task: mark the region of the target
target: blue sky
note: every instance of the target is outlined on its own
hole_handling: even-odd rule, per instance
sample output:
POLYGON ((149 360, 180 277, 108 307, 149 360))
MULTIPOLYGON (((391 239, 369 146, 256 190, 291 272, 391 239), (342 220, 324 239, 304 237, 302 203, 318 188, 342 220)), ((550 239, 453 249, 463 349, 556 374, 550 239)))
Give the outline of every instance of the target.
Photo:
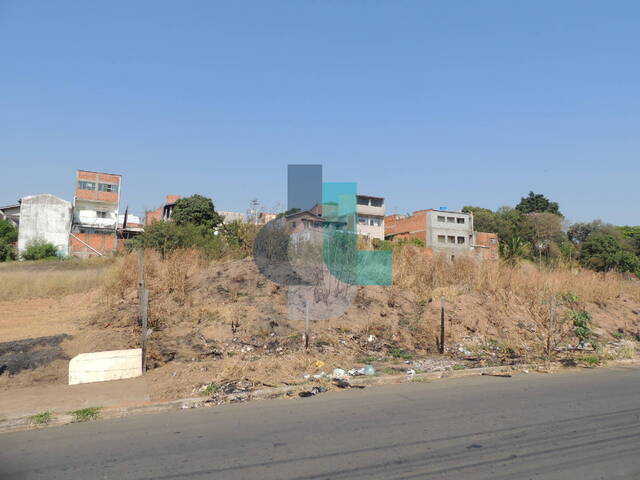
POLYGON ((46 2, 0 0, 0 204, 12 203, 22 195, 49 192, 71 200, 76 167, 123 174, 122 206, 139 213, 160 204, 166 193, 211 195, 218 209, 244 211, 255 197, 268 209, 286 203, 286 166, 290 163, 323 163, 325 181, 357 181, 361 193, 386 196, 388 213, 446 206, 454 210, 468 204, 492 208, 514 204, 531 190, 548 195, 573 222, 599 218, 618 224, 640 224, 639 200, 640 148, 640 1, 434 1, 420 0, 170 1, 46 2))

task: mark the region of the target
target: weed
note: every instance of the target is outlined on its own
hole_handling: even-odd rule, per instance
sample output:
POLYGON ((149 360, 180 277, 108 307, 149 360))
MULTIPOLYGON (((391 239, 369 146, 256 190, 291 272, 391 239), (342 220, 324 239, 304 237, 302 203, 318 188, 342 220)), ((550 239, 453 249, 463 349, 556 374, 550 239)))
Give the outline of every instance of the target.
POLYGON ((47 424, 52 420, 53 416, 52 412, 48 411, 47 411, 34 415, 29 418, 30 422, 30 423, 35 424, 42 425, 47 424))
POLYGON ((432 382, 432 379, 424 377, 412 377, 411 381, 415 383, 428 383, 432 382))
POLYGON ((464 370, 466 368, 465 365, 461 364, 456 364, 451 368, 454 370, 464 370))
POLYGON ((220 387, 221 386, 215 383, 211 383, 200 393, 204 396, 210 396, 215 393, 219 391, 220 387))
POLYGON ((396 369, 390 367, 386 367, 381 370, 382 375, 383 374, 388 375, 396 375, 402 373, 396 369))
POLYGON ((576 361, 590 367, 594 367, 603 363, 603 359, 598 355, 583 355, 576 357, 576 361))
POLYGON ((390 355, 395 358, 399 358, 407 360, 412 360, 415 356, 409 352, 405 350, 398 348, 392 348, 389 352, 390 355))
POLYGON ((99 418, 102 407, 89 407, 69 412, 73 417, 73 422, 85 422, 95 420, 99 418))

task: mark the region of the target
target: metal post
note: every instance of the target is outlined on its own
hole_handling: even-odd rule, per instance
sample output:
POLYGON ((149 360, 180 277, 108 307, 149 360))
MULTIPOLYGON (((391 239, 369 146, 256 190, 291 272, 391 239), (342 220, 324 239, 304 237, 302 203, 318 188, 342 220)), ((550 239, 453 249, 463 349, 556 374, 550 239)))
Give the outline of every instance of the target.
POLYGON ((443 295, 441 298, 440 332, 439 353, 444 355, 445 331, 445 299, 443 295))

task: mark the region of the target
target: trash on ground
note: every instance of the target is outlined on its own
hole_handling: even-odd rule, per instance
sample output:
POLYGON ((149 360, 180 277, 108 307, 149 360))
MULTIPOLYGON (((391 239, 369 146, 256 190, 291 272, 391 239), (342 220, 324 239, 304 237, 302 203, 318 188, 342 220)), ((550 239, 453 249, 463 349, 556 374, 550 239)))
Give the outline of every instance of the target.
POLYGON ((325 362, 321 360, 317 360, 315 363, 316 368, 321 368, 325 366, 325 362))
MULTIPOLYGON (((348 376, 347 372, 343 369, 339 368, 335 368, 333 372, 333 377, 336 378, 345 378, 348 376)), ((350 370, 349 375, 351 375, 351 371, 350 370)))
POLYGON ((347 381, 343 379, 338 378, 334 378, 332 382, 333 384, 339 388, 345 389, 348 388, 356 388, 361 389, 365 388, 365 386, 357 385, 352 385, 347 381))
POLYGON ((376 374, 376 370, 375 369, 372 365, 368 364, 369 365, 365 365, 364 370, 364 375, 371 376, 375 375, 376 374))
POLYGON ((299 393, 299 396, 304 398, 314 396, 320 393, 324 393, 328 390, 324 387, 320 386, 315 387, 309 391, 303 391, 299 393))
POLYGON ((490 376, 499 377, 510 378, 513 376, 510 374, 498 374, 483 372, 482 375, 485 376, 490 376))
POLYGON ((407 371, 407 375, 412 376, 416 374, 416 370, 412 369, 408 369, 407 371))

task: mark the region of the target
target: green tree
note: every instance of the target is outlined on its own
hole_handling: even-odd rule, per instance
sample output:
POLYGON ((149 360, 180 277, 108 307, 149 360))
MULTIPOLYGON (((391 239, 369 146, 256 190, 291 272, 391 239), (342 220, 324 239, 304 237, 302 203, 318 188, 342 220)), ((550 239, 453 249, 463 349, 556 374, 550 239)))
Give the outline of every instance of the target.
POLYGON ((622 227, 618 227, 618 229, 623 235, 623 236, 629 240, 636 254, 640 256, 640 226, 624 226, 622 227))
POLYGON ((0 220, 0 241, 3 241, 9 244, 16 242, 18 237, 18 232, 13 223, 8 220, 0 220))
POLYGON ((16 252, 13 245, 17 240, 18 234, 17 230, 11 222, 7 220, 0 220, 0 262, 8 261, 16 259, 16 252))
POLYGON ((609 234, 596 232, 590 235, 581 246, 580 253, 580 261, 583 266, 599 271, 619 270, 618 271, 640 273, 640 261, 636 255, 629 251, 623 248, 615 237, 609 234))
POLYGON ((179 199, 175 204, 172 215, 172 219, 179 225, 190 225, 203 226, 207 228, 213 228, 221 225, 223 221, 223 217, 216 212, 212 199, 196 194, 191 196, 179 199))
POLYGON ((496 217, 496 213, 489 209, 475 206, 463 206, 462 212, 473 214, 473 223, 475 231, 484 232, 496 233, 498 229, 498 221, 496 217))
POLYGON ((532 190, 527 197, 522 197, 520 203, 514 208, 523 214, 532 213, 540 213, 547 212, 562 216, 560 212, 558 203, 552 202, 542 194, 535 194, 532 190))
POLYGON ((22 258, 25 260, 32 260, 55 259, 59 258, 58 252, 56 248, 53 244, 47 242, 41 241, 37 241, 28 245, 26 249, 22 254, 22 258))
POLYGON ((528 253, 528 244, 521 237, 513 236, 505 240, 500 242, 499 246, 501 258, 510 265, 516 265, 520 259, 526 257, 528 253))

